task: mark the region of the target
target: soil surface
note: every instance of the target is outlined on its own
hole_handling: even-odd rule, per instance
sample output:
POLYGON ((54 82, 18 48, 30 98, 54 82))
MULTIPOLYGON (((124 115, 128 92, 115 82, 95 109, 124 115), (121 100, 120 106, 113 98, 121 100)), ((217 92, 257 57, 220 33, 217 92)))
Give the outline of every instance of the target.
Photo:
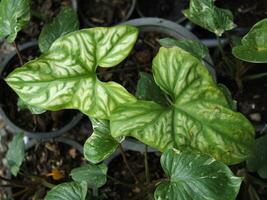
POLYGON ((182 10, 186 9, 189 5, 189 1, 187 0, 178 0, 180 1, 174 0, 137 0, 137 8, 142 16, 147 17, 156 17, 168 19, 176 22, 180 22, 184 20, 185 18, 183 14, 182 15, 182 10))
MULTIPOLYGON (((146 182, 145 174, 144 161, 144 155, 138 152, 128 151, 127 150, 126 155, 129 165, 135 175, 139 180, 141 184, 137 185, 131 185, 135 183, 133 178, 130 174, 125 164, 124 163, 121 155, 117 157, 109 163, 108 176, 113 178, 127 184, 128 185, 123 185, 115 181, 115 182, 109 178, 105 186, 101 187, 99 192, 100 196, 103 200, 148 200, 147 192, 145 190, 145 186, 141 186, 146 182)), ((149 169, 150 173, 150 178, 151 182, 155 181, 159 179, 164 178, 164 174, 161 167, 160 162, 160 156, 153 153, 149 153, 148 156, 149 169)), ((154 187, 150 187, 150 193, 153 195, 154 187)))
MULTIPOLYGON (((1 79, 0 82, 1 91, 0 92, 0 101, 2 105, 4 110, 9 118, 18 126, 28 131, 37 132, 37 131, 44 132, 54 131, 59 129, 71 121, 74 115, 79 112, 72 110, 64 110, 53 112, 48 111, 42 114, 38 115, 33 115, 29 110, 25 109, 20 110, 17 105, 18 97, 16 93, 1 79)), ((37 46, 35 47, 25 49, 27 50, 22 51, 22 55, 24 62, 31 60, 39 55, 39 51, 37 46)), ((5 77, 16 68, 20 66, 16 55, 8 64, 5 71, 2 74, 3 77, 5 77)))
POLYGON ((89 22, 90 23, 95 25, 96 26, 108 26, 117 24, 123 21, 128 15, 132 5, 133 0, 80 0, 80 4, 79 7, 83 16, 84 20, 89 22))
MULTIPOLYGON (((43 199, 43 198, 49 189, 40 184, 40 180, 37 178, 41 178, 47 182, 53 184, 61 184, 59 183, 70 181, 71 179, 69 175, 72 169, 80 166, 85 163, 82 154, 75 148, 63 143, 53 141, 47 142, 39 143, 29 149, 26 153, 24 162, 21 168, 21 173, 16 180, 32 187, 28 188, 28 189, 33 192, 32 196, 28 190, 29 194, 25 196, 24 200, 32 200, 33 197, 37 192, 39 195, 37 199, 43 199)), ((22 200, 25 192, 21 195, 16 196, 15 200, 22 200)), ((13 195, 22 190, 17 188, 13 188, 13 195)))

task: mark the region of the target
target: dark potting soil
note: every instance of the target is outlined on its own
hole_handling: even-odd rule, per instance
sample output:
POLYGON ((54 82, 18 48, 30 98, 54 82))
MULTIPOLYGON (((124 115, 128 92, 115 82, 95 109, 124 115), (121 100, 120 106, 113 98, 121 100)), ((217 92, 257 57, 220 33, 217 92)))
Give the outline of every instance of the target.
POLYGON ((61 8, 65 6, 71 7, 73 5, 72 4, 71 0, 33 0, 35 1, 30 1, 31 5, 31 19, 28 25, 20 32, 19 31, 19 35, 18 39, 19 43, 23 43, 31 40, 38 37, 44 24, 49 23, 60 11, 61 8))
POLYGON ((158 52, 160 45, 158 42, 159 39, 169 37, 165 35, 157 32, 141 32, 135 45, 132 51, 128 57, 120 64, 115 68, 108 68, 110 69, 102 68, 98 68, 98 76, 100 80, 105 81, 109 81, 111 80, 121 84, 130 92, 135 95, 139 74, 140 71, 151 73, 152 61, 158 52))
POLYGON ((132 5, 133 0, 80 0, 79 3, 80 3, 79 7, 80 11, 82 14, 84 19, 93 24, 97 26, 108 26, 112 25, 117 24, 123 21, 124 18, 127 17, 132 5))
MULTIPOLYGON (((33 115, 30 111, 26 109, 20 110, 17 105, 18 97, 16 93, 7 85, 3 79, 0 79, 0 88, 1 86, 0 95, 0 102, 4 110, 9 118, 18 126, 28 131, 35 132, 39 131, 40 132, 45 132, 54 131, 59 129, 71 121, 73 117, 78 112, 73 110, 64 110, 53 112, 48 111, 42 114, 38 115, 33 115)), ((31 60, 39 55, 39 51, 37 46, 35 47, 28 48, 21 52, 24 62, 31 60)), ((5 77, 16 68, 20 66, 19 61, 17 55, 11 60, 6 67, 6 70, 2 74, 3 77, 5 77)))
POLYGON ((156 17, 168 19, 177 22, 183 21, 183 19, 185 19, 184 15, 182 14, 182 10, 186 9, 189 5, 189 1, 187 0, 137 0, 137 7, 144 17, 156 17))
MULTIPOLYGON (((47 142, 39 143, 32 147, 26 152, 25 159, 22 165, 21 170, 21 174, 15 180, 31 187, 30 189, 34 192, 38 192, 40 196, 36 199, 43 199, 49 189, 38 183, 38 179, 36 177, 42 178, 49 183, 54 184, 59 184, 64 182, 71 181, 71 179, 69 175, 72 169, 80 166, 85 163, 82 154, 78 150, 73 147, 63 143, 52 141, 47 142), (52 176, 51 174, 55 168, 58 173, 58 179, 52 176), (37 183, 33 183, 37 181, 37 183)), ((22 190, 18 188, 12 188, 13 195, 14 194, 22 190)), ((33 194, 31 194, 23 200, 32 200, 33 194)), ((25 193, 16 197, 15 200, 21 200, 25 193)))
MULTIPOLYGON (((110 164, 109 163, 108 176, 113 178, 129 185, 123 185, 108 178, 106 185, 101 188, 99 192, 100 196, 103 200, 107 199, 108 200, 147 200, 149 199, 145 190, 145 186, 135 185, 131 185, 135 183, 135 182, 126 167, 124 163, 121 155, 112 160, 110 164)), ((144 155, 138 152, 128 151, 127 150, 126 155, 129 165, 136 176, 140 181, 141 185, 146 182, 145 174, 144 159, 144 155)), ((164 178, 164 173, 161 167, 160 162, 160 157, 153 153, 148 153, 148 159, 150 175, 150 179, 152 182, 162 178, 164 178)), ((154 187, 150 187, 150 191, 153 197, 154 187)))
POLYGON ((250 27, 260 20, 267 17, 267 1, 265 0, 218 0, 215 2, 219 7, 231 10, 234 16, 234 21, 238 26, 243 27, 250 27))

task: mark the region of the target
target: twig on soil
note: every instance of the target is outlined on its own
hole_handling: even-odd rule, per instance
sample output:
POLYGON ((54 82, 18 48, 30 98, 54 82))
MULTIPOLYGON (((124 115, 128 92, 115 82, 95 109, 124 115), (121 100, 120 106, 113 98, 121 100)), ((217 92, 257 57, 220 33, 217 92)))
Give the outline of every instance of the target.
POLYGON ((19 59, 20 65, 23 65, 23 60, 19 49, 15 41, 13 43, 14 48, 15 46, 16 52, 17 54, 19 59))

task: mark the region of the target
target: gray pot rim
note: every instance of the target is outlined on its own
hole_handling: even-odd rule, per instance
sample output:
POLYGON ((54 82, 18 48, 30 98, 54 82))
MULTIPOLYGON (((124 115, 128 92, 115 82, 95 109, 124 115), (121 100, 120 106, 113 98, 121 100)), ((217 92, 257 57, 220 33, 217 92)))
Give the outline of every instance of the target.
MULTIPOLYGON (((200 42, 201 42, 194 34, 184 27, 172 21, 160 18, 148 17, 144 17, 146 18, 139 18, 131 20, 121 23, 122 24, 128 24, 136 27, 139 28, 140 32, 148 32, 153 31, 165 34, 176 39, 185 39, 194 40, 200 42)), ((210 55, 208 54, 204 59, 208 61, 204 63, 206 64, 205 65, 209 71, 215 81, 216 81, 216 73, 213 67, 213 62, 210 55)))
MULTIPOLYGON (((136 6, 136 1, 138 0, 131 0, 131 6, 129 10, 127 15, 119 22, 117 23, 119 24, 126 21, 130 18, 134 11, 136 6)), ((77 6, 78 10, 82 20, 86 26, 92 27, 96 27, 100 25, 97 25, 89 21, 86 16, 85 16, 81 10, 79 5, 78 5, 77 6)), ((79 4, 80 4, 80 1, 82 0, 79 0, 78 3, 79 4)), ((115 23, 114 25, 116 25, 115 23)))
MULTIPOLYGON (((38 140, 50 139, 58 137, 64 134, 74 127, 82 119, 83 115, 83 114, 79 112, 75 115, 74 116, 71 121, 64 126, 58 129, 58 130, 47 132, 34 132, 28 131, 20 127, 13 122, 12 121, 7 115, 2 106, 1 104, 0 106, 0 114, 8 127, 10 127, 13 134, 20 133, 24 133, 25 136, 38 140)), ((2 64, 3 67, 0 68, 0 73, 1 75, 7 64, 16 54, 14 51, 12 52, 6 56, 2 64)), ((23 50, 37 45, 37 41, 31 41, 19 46, 19 49, 23 50)))

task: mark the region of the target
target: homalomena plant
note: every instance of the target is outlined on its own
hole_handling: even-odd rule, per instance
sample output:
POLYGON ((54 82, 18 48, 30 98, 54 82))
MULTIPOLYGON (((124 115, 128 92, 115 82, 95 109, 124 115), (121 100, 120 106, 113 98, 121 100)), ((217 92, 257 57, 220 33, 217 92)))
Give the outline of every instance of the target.
MULTIPOLYGON (((93 163, 99 163, 115 151, 121 141, 127 136, 135 137, 142 142, 163 152, 161 163, 168 178, 160 181, 155 193, 155 199, 219 199, 235 199, 240 185, 241 179, 234 176, 225 164, 235 164, 245 161, 253 143, 254 129, 247 119, 241 114, 232 110, 232 105, 222 91, 216 84, 201 60, 204 56, 205 48, 199 57, 180 48, 179 45, 169 48, 162 47, 153 61, 153 75, 156 85, 149 75, 142 74, 141 80, 136 98, 120 85, 113 82, 104 83, 97 79, 97 67, 113 67, 125 59, 130 52, 137 38, 137 28, 125 25, 108 28, 96 28, 80 30, 66 35, 55 41, 46 53, 12 72, 6 79, 7 83, 15 90, 22 100, 34 106, 49 110, 70 109, 78 109, 91 118, 94 126, 94 133, 86 142, 84 148, 86 158, 93 163), (154 98, 149 98, 140 89, 141 82, 150 84, 154 91, 159 91, 160 97, 153 102, 154 98), (215 195, 219 189, 225 191, 220 195, 215 195)), ((81 200, 85 199, 84 191, 88 184, 83 178, 89 169, 102 169, 104 175, 107 169, 89 166, 85 166, 72 173, 75 181, 54 188, 48 193, 46 200, 70 198, 66 196, 68 190, 74 192, 70 195, 73 200, 81 200)))

